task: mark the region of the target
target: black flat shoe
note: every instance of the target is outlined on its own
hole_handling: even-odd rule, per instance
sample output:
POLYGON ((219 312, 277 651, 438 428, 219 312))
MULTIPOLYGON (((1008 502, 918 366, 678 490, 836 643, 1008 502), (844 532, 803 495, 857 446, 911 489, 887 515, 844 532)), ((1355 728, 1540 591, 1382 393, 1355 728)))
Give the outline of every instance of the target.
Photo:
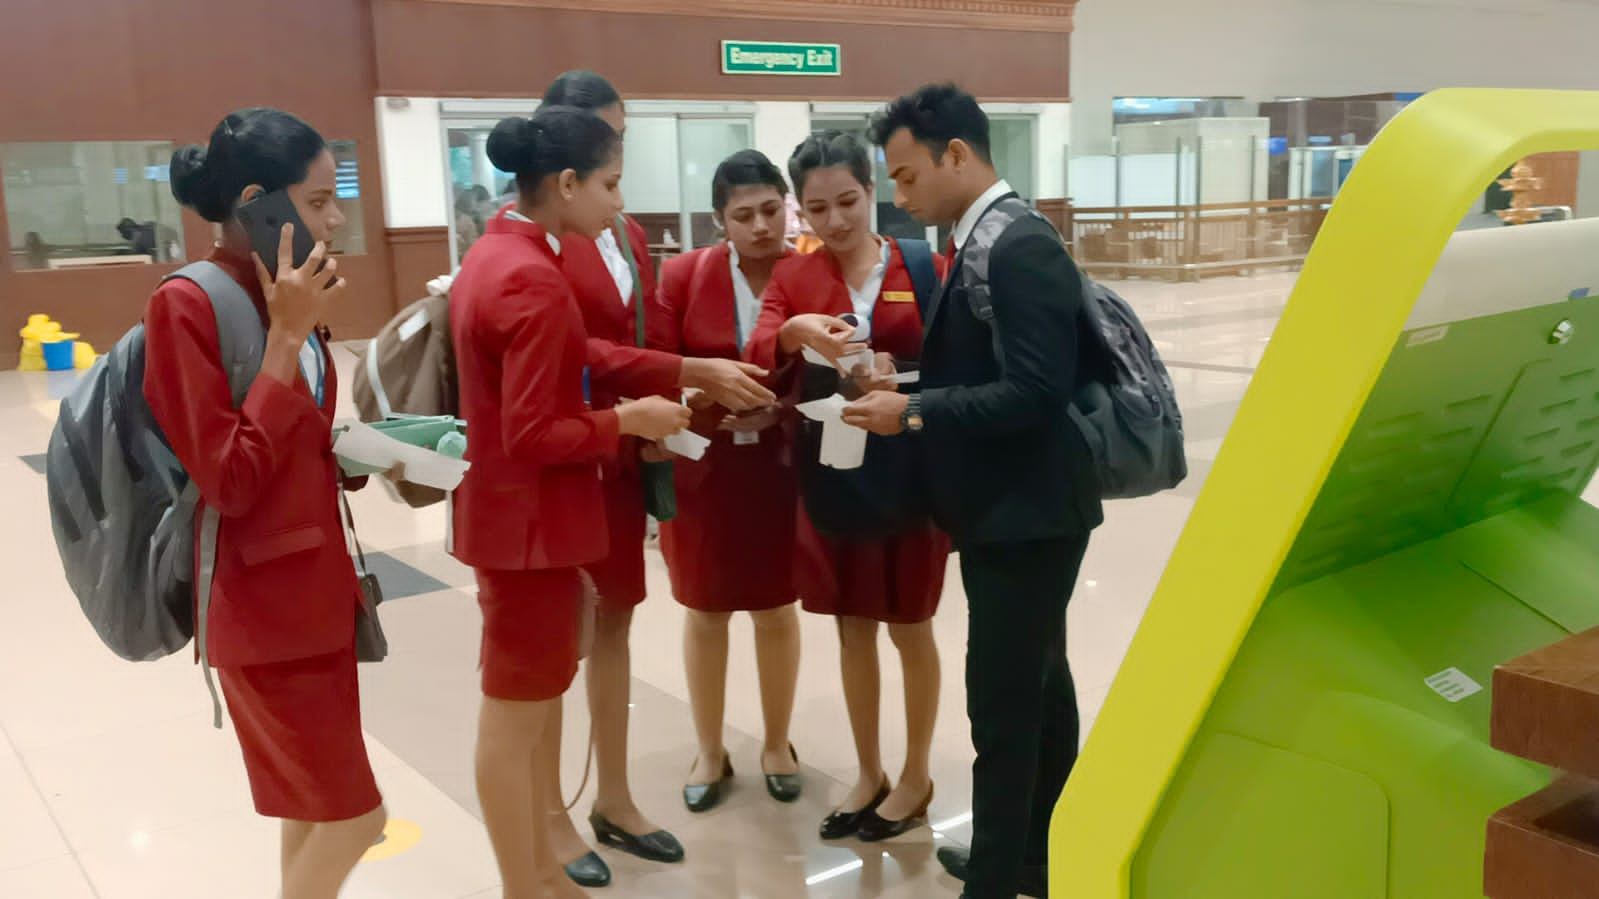
POLYGON ((878 815, 875 808, 864 813, 861 817, 857 830, 857 837, 864 842, 877 842, 897 837, 926 824, 928 810, 934 795, 934 788, 930 785, 929 792, 925 800, 915 812, 903 819, 891 821, 878 815))
MULTIPOLYGON (((804 779, 802 773, 788 774, 771 774, 763 772, 767 790, 770 796, 779 802, 790 803, 797 801, 802 795, 804 779)), ((790 743, 789 749, 794 761, 798 762, 797 752, 790 743)))
POLYGON ((598 888, 610 885, 612 878, 612 873, 606 863, 595 852, 591 852, 564 867, 567 877, 577 885, 588 888, 598 888))
POLYGON ((677 863, 683 861, 685 854, 683 846, 672 834, 662 829, 645 835, 634 835, 622 829, 598 813, 592 813, 589 819, 596 838, 600 843, 650 861, 665 863, 677 863))
POLYGON ((938 848, 936 855, 938 860, 948 874, 962 882, 967 881, 971 852, 967 849, 947 846, 938 848))
POLYGON ((874 813, 876 808, 887 798, 890 792, 890 786, 886 780, 877 794, 869 804, 862 809, 850 812, 836 811, 826 816, 819 829, 821 840, 839 840, 854 836, 858 831, 862 818, 869 813, 874 813))
POLYGON ((689 811, 699 813, 711 810, 721 803, 731 786, 734 771, 729 757, 724 755, 724 765, 721 777, 713 783, 700 785, 690 784, 683 787, 683 796, 685 804, 689 811))
MULTIPOLYGON (((953 847, 942 847, 937 850, 937 858, 948 874, 964 883, 968 879, 970 859, 970 850, 953 847)), ((1048 899, 1048 885, 1047 868, 1043 865, 1028 865, 1023 868, 1018 889, 1022 895, 1042 899, 1048 899)))

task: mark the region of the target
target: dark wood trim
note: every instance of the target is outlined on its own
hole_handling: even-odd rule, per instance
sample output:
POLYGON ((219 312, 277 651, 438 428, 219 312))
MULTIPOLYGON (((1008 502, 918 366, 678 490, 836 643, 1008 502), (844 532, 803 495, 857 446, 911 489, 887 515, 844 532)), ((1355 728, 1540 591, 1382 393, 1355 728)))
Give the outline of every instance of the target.
POLYGON ((1077 0, 805 0, 696 0, 690 3, 679 0, 427 0, 436 3, 464 5, 555 8, 595 12, 798 21, 886 24, 965 29, 1072 32, 1077 0))
POLYGON ((426 226, 421 227, 385 228, 385 236, 390 244, 434 244, 441 240, 448 240, 448 226, 426 226))

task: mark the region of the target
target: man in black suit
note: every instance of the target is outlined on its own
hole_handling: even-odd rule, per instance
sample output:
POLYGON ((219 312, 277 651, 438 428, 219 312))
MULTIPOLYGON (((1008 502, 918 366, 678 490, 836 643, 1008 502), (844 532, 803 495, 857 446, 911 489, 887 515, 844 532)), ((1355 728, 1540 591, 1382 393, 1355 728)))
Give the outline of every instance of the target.
POLYGON ((896 203, 926 224, 954 225, 954 256, 949 276, 927 311, 918 393, 873 392, 846 409, 845 420, 876 433, 920 432, 934 517, 957 544, 968 602, 967 703, 976 755, 973 771, 974 834, 970 853, 946 847, 938 855, 950 873, 964 880, 968 899, 1045 894, 1049 819, 1078 753, 1079 724, 1076 697, 1065 653, 1066 611, 1092 531, 1103 519, 1090 450, 1067 411, 1086 364, 1077 350, 1083 292, 1077 269, 1049 223, 1023 214, 996 236, 978 225, 999 201, 1015 195, 991 165, 989 122, 974 98, 952 86, 929 86, 891 103, 875 117, 871 131, 897 184, 896 203), (966 258, 987 248, 986 279, 966 258))

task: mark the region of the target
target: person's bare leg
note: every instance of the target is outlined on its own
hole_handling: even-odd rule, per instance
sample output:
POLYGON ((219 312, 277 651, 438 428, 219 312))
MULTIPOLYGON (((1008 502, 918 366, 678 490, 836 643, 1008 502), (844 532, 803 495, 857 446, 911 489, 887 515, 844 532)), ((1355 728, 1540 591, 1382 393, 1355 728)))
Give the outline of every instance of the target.
POLYGON ((752 613, 765 736, 762 758, 762 771, 768 774, 797 774, 799 768, 791 749, 790 731, 801 658, 801 642, 798 618, 794 604, 789 604, 779 608, 752 613))
MULTIPOLYGON (((571 829, 570 820, 563 808, 559 814, 538 814, 538 809, 547 809, 553 804, 559 807, 562 803, 559 784, 559 759, 560 737, 557 728, 553 750, 547 738, 548 731, 555 728, 546 727, 546 739, 539 740, 532 766, 534 822, 533 865, 539 874, 544 892, 539 895, 544 899, 579 899, 590 895, 571 881, 564 868, 566 861, 559 856, 553 832, 555 825, 564 825, 567 830, 571 829), (552 783, 555 793, 549 793, 552 783)), ((557 707, 550 716, 552 723, 559 723, 561 712, 558 699, 557 707)), ((579 856, 588 852, 585 845, 579 856)))
POLYGON ((623 830, 636 836, 642 836, 660 829, 641 814, 632 796, 628 776, 628 735, 631 682, 630 633, 633 610, 609 608, 602 602, 597 613, 593 650, 587 666, 587 681, 596 761, 597 795, 592 809, 623 830))
POLYGON ((286 882, 294 860, 309 837, 315 825, 310 822, 281 819, 281 844, 280 873, 282 881, 286 882))
POLYGON ((314 824, 293 859, 284 879, 282 899, 336 899, 340 889, 360 859, 381 834, 386 820, 386 810, 380 806, 371 812, 357 818, 342 821, 314 824))
POLYGON ((931 620, 912 624, 889 624, 889 631, 902 661, 907 733, 907 750, 905 763, 899 782, 877 812, 886 820, 901 820, 918 811, 931 790, 930 755, 937 715, 941 680, 940 659, 931 620))
POLYGON ((858 758, 859 770, 857 782, 839 807, 839 811, 852 812, 866 807, 877 794, 885 779, 881 757, 879 713, 881 688, 877 641, 878 623, 875 619, 841 616, 837 619, 841 645, 841 671, 845 698, 858 758))
POLYGON ((693 721, 697 737, 698 753, 686 783, 690 785, 708 785, 719 780, 723 772, 726 752, 724 738, 726 687, 731 613, 714 613, 689 609, 686 614, 684 632, 684 657, 693 721))
MULTIPOLYGON (((561 777, 561 762, 564 728, 564 698, 552 700, 554 707, 534 757, 534 777, 540 793, 540 805, 545 815, 538 825, 547 830, 549 843, 555 859, 563 866, 584 857, 592 850, 577 830, 565 806, 566 796, 561 777)), ((589 751, 585 743, 584 752, 589 751)))
POLYGON ((534 777, 536 753, 551 717, 560 713, 558 701, 512 702, 485 697, 481 711, 476 756, 476 781, 485 824, 498 863, 503 886, 503 899, 545 899, 547 868, 554 863, 547 830, 539 821, 543 816, 541 794, 534 777))

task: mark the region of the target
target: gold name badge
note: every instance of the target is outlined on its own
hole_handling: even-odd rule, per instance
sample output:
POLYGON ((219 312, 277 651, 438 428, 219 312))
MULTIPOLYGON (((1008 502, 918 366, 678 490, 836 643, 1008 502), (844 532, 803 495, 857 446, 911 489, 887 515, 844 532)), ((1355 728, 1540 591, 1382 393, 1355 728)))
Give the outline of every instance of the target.
POLYGON ((913 291, 884 291, 881 296, 884 302, 893 303, 914 303, 916 299, 913 291))

